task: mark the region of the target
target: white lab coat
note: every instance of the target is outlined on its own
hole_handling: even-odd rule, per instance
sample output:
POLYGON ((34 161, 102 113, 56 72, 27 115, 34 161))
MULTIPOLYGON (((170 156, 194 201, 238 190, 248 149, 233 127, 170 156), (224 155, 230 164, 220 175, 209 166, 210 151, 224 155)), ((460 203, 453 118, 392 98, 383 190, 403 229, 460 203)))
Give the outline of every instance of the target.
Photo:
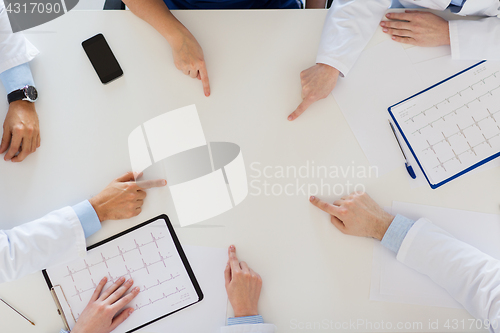
POLYGON ((83 229, 77 215, 71 207, 67 207, 52 212, 41 218, 6 231, 0 231, 0 283, 14 280, 56 264, 68 262, 79 257, 84 257, 86 253, 86 243, 83 229))
MULTIPOLYGON (((325 22, 318 52, 316 62, 329 65, 339 70, 344 75, 346 76, 373 35, 391 4, 391 0, 334 0, 332 6, 329 10, 325 22)), ((496 0, 467 0, 458 15, 476 15, 485 17, 477 20, 453 20, 449 22, 452 58, 458 59, 481 60, 485 59, 494 60, 500 60, 500 2, 496 0)), ((413 7, 417 4, 422 7, 431 9, 444 10, 450 4, 450 0, 399 0, 404 7, 413 7)))
POLYGON ((397 259, 401 262, 417 271, 430 277, 434 282, 442 287, 468 311, 474 317, 483 321, 488 320, 497 328, 490 327, 490 332, 500 332, 500 261, 463 242, 456 239, 447 232, 436 226, 426 219, 419 219, 408 232, 397 254, 397 259))
POLYGON ((276 326, 272 324, 241 324, 239 325, 235 325, 222 327, 221 329, 221 333, 272 333, 276 332, 276 326))
POLYGON ((11 68, 31 61, 39 52, 24 36, 21 32, 13 33, 11 28, 9 19, 3 1, 0 1, 0 73, 11 68))

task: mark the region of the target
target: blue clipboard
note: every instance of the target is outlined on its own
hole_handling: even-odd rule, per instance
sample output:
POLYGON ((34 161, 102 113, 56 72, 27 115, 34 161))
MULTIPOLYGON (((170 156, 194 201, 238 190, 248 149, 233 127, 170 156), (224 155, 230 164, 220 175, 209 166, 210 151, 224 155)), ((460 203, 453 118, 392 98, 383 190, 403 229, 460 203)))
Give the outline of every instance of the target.
POLYGON ((414 95, 403 100, 398 103, 393 105, 388 108, 388 111, 393 121, 403 138, 424 175, 431 188, 435 189, 466 173, 496 158, 500 156, 500 151, 482 160, 468 168, 440 182, 436 184, 432 184, 430 180, 415 153, 407 138, 396 119, 391 109, 402 103, 414 98, 419 95, 424 93, 429 90, 448 81, 453 78, 462 74, 487 61, 483 60, 472 66, 466 69, 461 71, 454 75, 449 77, 426 89, 419 92, 414 95))

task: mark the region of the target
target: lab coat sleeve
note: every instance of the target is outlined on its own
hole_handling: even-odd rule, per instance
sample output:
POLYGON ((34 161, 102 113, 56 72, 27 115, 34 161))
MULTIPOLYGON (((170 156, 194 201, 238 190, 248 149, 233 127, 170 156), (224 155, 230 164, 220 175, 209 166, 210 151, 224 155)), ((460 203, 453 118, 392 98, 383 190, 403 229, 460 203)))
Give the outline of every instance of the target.
POLYGON ((458 240, 445 231, 425 219, 420 219, 415 223, 406 236, 397 255, 399 261, 421 273, 427 275, 437 284, 447 290, 449 294, 461 304, 472 315, 478 319, 490 321, 496 329, 489 328, 494 332, 500 332, 499 326, 500 314, 500 261, 482 252, 470 245, 458 240))
POLYGON ((316 63, 320 63, 328 65, 337 69, 345 76, 346 76, 357 60, 365 47, 374 34, 385 13, 391 4, 391 0, 367 0, 363 1, 355 0, 334 0, 327 14, 322 33, 319 49, 317 54, 316 63))
POLYGON ((240 325, 223 326, 220 331, 222 333, 275 333, 276 331, 276 326, 272 324, 242 324, 240 325))
POLYGON ((449 22, 450 40, 453 59, 480 60, 500 60, 500 17, 490 17, 476 20, 455 20, 449 22))
POLYGON ((10 22, 5 7, 4 2, 0 0, 0 31, 3 33, 0 33, 0 73, 17 66, 30 61, 40 52, 27 40, 21 32, 16 33, 12 33, 10 22))
POLYGON ((75 212, 71 207, 65 208, 52 212, 41 218, 6 231, 0 231, 0 283, 14 280, 56 264, 64 263, 86 255, 86 243, 83 229, 75 212))

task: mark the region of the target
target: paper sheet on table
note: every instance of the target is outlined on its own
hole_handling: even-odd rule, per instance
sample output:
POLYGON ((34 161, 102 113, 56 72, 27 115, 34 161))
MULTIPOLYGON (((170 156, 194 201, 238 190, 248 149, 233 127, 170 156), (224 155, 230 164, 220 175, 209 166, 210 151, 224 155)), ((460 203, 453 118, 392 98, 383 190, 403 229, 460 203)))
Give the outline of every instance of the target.
POLYGON ((220 331, 220 327, 225 326, 227 306, 227 295, 224 284, 224 271, 227 261, 227 249, 193 246, 184 246, 185 253, 197 278, 204 295, 204 299, 199 303, 150 325, 140 331, 143 333, 159 333, 172 332, 195 333, 203 332, 210 333, 215 333, 220 331))
MULTIPOLYGON (((463 61, 451 60, 449 47, 424 48, 414 47, 404 49, 401 44, 388 40, 364 51, 347 77, 340 79, 332 93, 370 163, 378 167, 379 175, 383 175, 399 168, 404 168, 404 160, 395 140, 387 121, 390 117, 387 108, 444 79, 472 65, 476 61, 463 61)), ((408 176, 412 189, 426 184, 426 180, 405 144, 405 152, 418 177, 414 181, 408 176)), ((477 172, 500 165, 500 162, 496 161, 478 168, 477 172)))
MULTIPOLYGON (((370 300, 445 307, 454 308, 463 308, 445 290, 434 283, 430 278, 415 271, 396 260, 396 255, 378 243, 374 246, 370 300)), ((415 220, 421 217, 425 217, 457 238, 500 260, 500 245, 497 240, 500 235, 500 215, 481 213, 399 202, 394 202, 392 208, 392 214, 400 214, 415 220)))

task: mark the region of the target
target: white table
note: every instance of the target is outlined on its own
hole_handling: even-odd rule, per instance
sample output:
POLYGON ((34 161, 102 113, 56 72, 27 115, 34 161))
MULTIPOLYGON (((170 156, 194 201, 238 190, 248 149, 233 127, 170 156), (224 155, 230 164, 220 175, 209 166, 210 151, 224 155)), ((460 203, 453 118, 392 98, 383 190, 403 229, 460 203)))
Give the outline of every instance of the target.
MULTIPOLYGON (((174 13, 194 34, 204 49, 213 96, 203 97, 201 82, 188 78, 175 68, 169 46, 155 30, 129 12, 72 12, 25 34, 42 52, 31 64, 41 97, 37 105, 40 119, 42 147, 20 164, 0 161, 2 229, 6 229, 41 216, 51 210, 76 203, 98 193, 109 181, 130 169, 127 138, 132 129, 155 116, 185 105, 197 104, 207 141, 225 141, 237 143, 242 149, 250 181, 257 180, 283 185, 297 182, 292 178, 258 178, 249 165, 259 161, 261 170, 266 166, 302 166, 308 162, 317 166, 369 166, 366 158, 332 97, 316 103, 295 122, 287 122, 286 117, 300 102, 300 71, 313 65, 326 10, 289 10, 285 11, 186 11, 174 13), (99 32, 105 35, 126 74, 106 87, 100 83, 80 45, 81 41, 99 32)), ((303 331, 293 326, 326 320, 343 323, 361 320, 374 322, 422 322, 424 332, 429 321, 472 318, 463 310, 406 305, 369 301, 369 293, 373 240, 344 236, 330 224, 326 214, 311 205, 304 194, 290 196, 254 195, 256 190, 250 187, 250 194, 244 202, 230 211, 195 226, 175 229, 183 244, 222 247, 235 243, 240 258, 262 275, 264 283, 259 309, 266 321, 276 324, 280 332, 303 331)), ((455 180, 435 191, 426 186, 412 190, 408 187, 406 171, 403 166, 385 177, 360 179, 351 176, 323 180, 328 183, 346 185, 347 181, 362 185, 380 205, 389 205, 395 200, 493 213, 498 213, 500 168, 455 180)), ((34 327, 5 307, 0 307, 0 332, 57 332, 62 326, 41 273, 14 282, 0 285, 0 294, 37 323, 34 327)), ((175 225, 179 225, 167 188, 150 190, 142 214, 130 220, 104 223, 102 230, 87 240, 90 244, 161 213, 167 213, 175 225)), ((300 183, 322 184, 319 178, 299 179, 300 183)), ((379 32, 371 44, 387 38, 379 32)), ((333 331, 366 331, 363 325, 358 329, 342 329, 333 331)), ((338 195, 321 196, 333 201, 338 195)))

